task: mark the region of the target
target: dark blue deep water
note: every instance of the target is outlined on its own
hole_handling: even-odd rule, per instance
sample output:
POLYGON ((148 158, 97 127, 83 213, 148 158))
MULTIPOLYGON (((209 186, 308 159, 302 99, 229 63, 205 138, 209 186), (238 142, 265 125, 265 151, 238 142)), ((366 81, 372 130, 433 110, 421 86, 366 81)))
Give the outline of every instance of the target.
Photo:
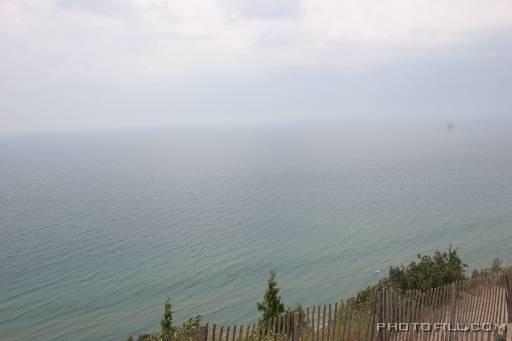
POLYGON ((510 260, 512 240, 512 127, 457 123, 453 131, 447 130, 443 121, 411 126, 305 126, 170 129, 166 130, 6 136, 0 138, 0 340, 125 340, 127 336, 158 329, 163 302, 171 297, 178 322, 198 313, 211 322, 250 322, 257 318, 256 303, 262 296, 268 271, 276 268, 284 300, 288 306, 329 303, 352 294, 382 276, 389 265, 409 262, 416 254, 457 245, 465 261, 473 267, 485 267, 497 256, 510 260))

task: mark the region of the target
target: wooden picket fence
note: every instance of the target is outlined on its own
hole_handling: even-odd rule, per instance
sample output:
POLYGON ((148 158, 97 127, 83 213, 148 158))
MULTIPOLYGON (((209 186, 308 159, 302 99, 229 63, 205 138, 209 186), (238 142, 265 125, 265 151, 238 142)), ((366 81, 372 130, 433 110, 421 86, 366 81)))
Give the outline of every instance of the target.
MULTIPOLYGON (((289 312, 269 321, 245 325, 220 326, 207 324, 186 335, 176 335, 169 339, 179 341, 334 341, 488 341, 499 340, 500 335, 506 332, 493 329, 489 331, 468 331, 432 330, 424 329, 422 324, 449 323, 451 328, 467 326, 474 322, 502 325, 510 324, 512 316, 512 273, 500 273, 477 276, 471 279, 436 288, 425 292, 415 291, 404 292, 387 288, 377 290, 372 308, 361 309, 353 299, 320 306, 313 306, 300 311, 289 312), (416 323, 416 329, 410 326, 416 323)), ((506 341, 512 340, 512 330, 509 331, 506 341)))
POLYGON ((370 313, 366 314, 358 314, 353 299, 346 302, 342 300, 333 304, 309 307, 303 311, 297 311, 285 313, 278 318, 272 319, 266 323, 262 322, 249 325, 230 326, 226 327, 213 325, 211 331, 207 330, 203 338, 214 341, 236 341, 269 340, 292 341, 300 340, 323 341, 333 340, 346 341, 359 341, 370 340, 373 327, 375 315, 370 313))
MULTIPOLYGON (((407 292, 401 292, 390 289, 381 290, 376 309, 377 320, 391 329, 385 328, 378 333, 377 340, 384 341, 422 340, 426 341, 447 340, 496 340, 499 334, 505 335, 504 331, 498 330, 494 327, 510 324, 512 315, 511 308, 512 276, 508 272, 477 277, 473 279, 454 283, 424 292, 413 291, 407 292), (493 325, 492 331, 473 330, 461 331, 463 327, 470 327, 471 323, 487 323, 493 325), (431 328, 436 324, 450 324, 445 328, 431 328), (411 328, 412 323, 420 324, 415 328, 411 328), (421 323, 427 323, 426 328, 421 328, 421 323), (404 328, 400 331, 401 323, 404 328)), ((512 339, 511 330, 507 336, 512 339)))

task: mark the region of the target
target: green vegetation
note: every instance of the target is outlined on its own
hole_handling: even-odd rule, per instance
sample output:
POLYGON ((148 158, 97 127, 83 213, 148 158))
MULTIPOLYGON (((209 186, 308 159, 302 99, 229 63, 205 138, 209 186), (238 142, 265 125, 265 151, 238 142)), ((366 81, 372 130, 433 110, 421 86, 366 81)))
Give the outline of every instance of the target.
MULTIPOLYGON (((404 291, 409 290, 417 290, 425 292, 433 288, 443 286, 458 281, 466 279, 466 271, 467 265, 463 263, 455 248, 450 247, 446 252, 435 251, 433 255, 417 255, 417 259, 406 266, 391 266, 387 276, 381 279, 377 283, 362 290, 354 297, 348 299, 345 303, 350 309, 354 332, 359 329, 363 330, 372 316, 377 290, 381 288, 391 288, 404 291)), ((287 312, 298 312, 303 314, 303 309, 300 304, 295 308, 286 308, 282 300, 276 278, 276 271, 271 271, 267 280, 267 287, 262 302, 257 303, 257 310, 262 313, 260 321, 266 323, 273 319, 278 317, 287 312)), ((179 328, 172 325, 173 315, 171 303, 168 299, 164 305, 164 314, 160 324, 163 330, 154 334, 142 335, 138 337, 136 341, 161 341, 170 340, 171 336, 182 335, 192 335, 200 327, 201 315, 193 316, 179 328)), ((479 271, 475 270, 471 274, 472 278, 502 271, 512 271, 512 266, 503 267, 503 262, 499 259, 495 259, 489 269, 479 271)), ((344 312, 338 315, 338 319, 345 319, 344 312)), ((271 333, 266 336, 273 340, 275 336, 271 333)), ((128 339, 133 341, 133 337, 128 339)))
POLYGON ((467 265, 462 263, 462 261, 458 255, 456 249, 449 248, 447 252, 436 251, 433 256, 423 255, 425 256, 417 255, 417 262, 412 262, 406 267, 391 267, 389 271, 389 281, 390 287, 402 290, 419 290, 424 292, 430 289, 448 284, 465 279, 465 269, 467 265))
POLYGON ((387 287, 404 291, 409 290, 419 290, 424 292, 430 289, 452 283, 453 282, 465 279, 465 269, 467 265, 463 263, 456 250, 450 247, 446 252, 435 251, 434 256, 417 254, 417 261, 413 261, 405 267, 404 266, 390 267, 388 275, 382 279, 376 284, 360 291, 356 297, 356 301, 359 306, 368 308, 368 303, 372 303, 377 289, 387 287))
MULTIPOLYGON (((185 336, 188 335, 194 335, 200 326, 201 320, 201 316, 199 315, 192 316, 189 320, 183 323, 181 327, 176 327, 172 325, 173 315, 172 306, 169 299, 164 303, 164 312, 163 317, 160 323, 162 331, 150 334, 139 335, 136 340, 139 341, 162 341, 175 340, 177 335, 185 336)), ((134 341, 133 337, 129 337, 127 341, 134 341)))
POLYGON ((512 271, 512 264, 511 264, 507 266, 503 266, 503 262, 500 258, 496 258, 492 263, 490 268, 478 271, 479 270, 473 270, 472 275, 473 279, 475 277, 484 276, 489 274, 496 273, 504 271, 512 271))
POLYGON ((161 321, 162 333, 168 333, 173 331, 172 322, 172 309, 171 311, 172 306, 169 300, 168 299, 164 305, 164 313, 163 318, 161 321))
POLYGON ((271 319, 280 316, 285 310, 284 305, 281 301, 281 297, 279 294, 279 289, 277 285, 276 277, 276 273, 273 269, 269 275, 267 282, 267 289, 265 293, 263 301, 261 303, 257 303, 257 307, 258 311, 262 312, 262 321, 267 321, 271 319))

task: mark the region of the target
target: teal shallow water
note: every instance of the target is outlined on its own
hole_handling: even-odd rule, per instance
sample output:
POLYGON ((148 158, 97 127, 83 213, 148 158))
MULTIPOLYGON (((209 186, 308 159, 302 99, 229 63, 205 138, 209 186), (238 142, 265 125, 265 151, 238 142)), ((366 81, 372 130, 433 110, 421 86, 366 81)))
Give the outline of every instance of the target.
POLYGON ((478 268, 489 264, 494 257, 510 258, 512 241, 512 153, 506 148, 512 144, 509 128, 481 128, 458 126, 452 134, 434 124, 415 128, 309 128, 305 127, 243 128, 235 132, 218 129, 198 129, 139 132, 0 137, 0 340, 123 340, 128 336, 157 329, 164 299, 172 298, 178 322, 196 313, 216 322, 249 322, 257 318, 256 302, 262 297, 268 271, 276 268, 285 303, 290 306, 326 303, 351 294, 380 277, 390 265, 409 261, 418 253, 458 245, 465 261, 478 268))

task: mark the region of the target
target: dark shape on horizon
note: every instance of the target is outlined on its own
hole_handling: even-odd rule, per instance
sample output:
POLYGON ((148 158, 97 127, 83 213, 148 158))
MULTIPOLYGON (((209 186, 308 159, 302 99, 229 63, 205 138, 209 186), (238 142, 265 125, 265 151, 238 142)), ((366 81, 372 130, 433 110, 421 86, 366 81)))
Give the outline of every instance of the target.
POLYGON ((452 132, 453 131, 455 127, 453 123, 454 122, 447 122, 446 125, 446 129, 450 132, 452 132))

